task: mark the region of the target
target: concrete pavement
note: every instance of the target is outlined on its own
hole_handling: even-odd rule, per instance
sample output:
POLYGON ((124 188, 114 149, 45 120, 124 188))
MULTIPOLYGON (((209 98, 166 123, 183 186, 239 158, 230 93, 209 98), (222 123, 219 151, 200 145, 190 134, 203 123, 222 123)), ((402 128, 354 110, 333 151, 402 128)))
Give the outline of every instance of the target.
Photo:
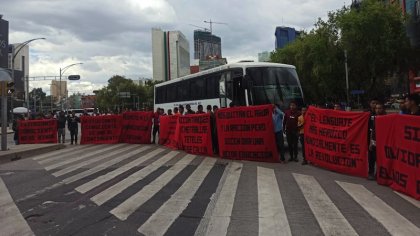
MULTIPOLYGON (((35 235, 242 235, 420 235, 420 202, 396 193, 391 189, 363 179, 339 174, 310 166, 303 166, 298 163, 278 164, 225 160, 197 156, 171 150, 155 145, 137 145, 120 144, 116 145, 91 145, 75 146, 7 164, 0 165, 0 175, 19 210, 35 235)), ((17 222, 17 227, 25 228, 25 223, 17 222)))

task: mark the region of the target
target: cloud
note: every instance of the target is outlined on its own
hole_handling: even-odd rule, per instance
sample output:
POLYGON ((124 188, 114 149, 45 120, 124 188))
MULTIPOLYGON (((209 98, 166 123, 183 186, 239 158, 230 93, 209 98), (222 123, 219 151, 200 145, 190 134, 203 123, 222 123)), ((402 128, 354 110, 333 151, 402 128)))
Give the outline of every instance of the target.
MULTIPOLYGON (((82 81, 69 84, 69 90, 88 93, 105 85, 110 77, 116 74, 128 75, 132 78, 150 78, 152 74, 151 28, 156 27, 166 30, 180 30, 189 38, 191 58, 193 58, 193 24, 209 28, 203 21, 211 20, 228 24, 213 24, 213 32, 222 38, 222 52, 229 62, 233 62, 244 59, 256 59, 258 52, 274 50, 274 31, 276 26, 285 25, 310 30, 318 17, 326 17, 327 12, 342 7, 343 2, 332 0, 215 0, 211 1, 197 0, 82 0, 14 0, 1 2, 4 18, 9 21, 10 31, 10 43, 21 42, 34 37, 46 37, 47 40, 35 41, 30 44, 30 76, 58 76, 60 67, 79 62, 84 62, 82 66, 71 67, 66 74, 81 74, 82 81)), ((48 81, 31 82, 31 86, 41 86, 49 91, 48 81)))

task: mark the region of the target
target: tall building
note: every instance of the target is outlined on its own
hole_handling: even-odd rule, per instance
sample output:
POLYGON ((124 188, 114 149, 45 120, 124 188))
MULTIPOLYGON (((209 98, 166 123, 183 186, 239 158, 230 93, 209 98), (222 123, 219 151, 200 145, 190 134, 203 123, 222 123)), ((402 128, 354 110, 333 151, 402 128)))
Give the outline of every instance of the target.
POLYGON ((60 92, 60 81, 54 80, 52 80, 51 83, 50 87, 51 95, 56 101, 59 101, 61 95, 61 98, 66 98, 68 97, 67 82, 68 81, 62 80, 61 83, 61 94, 60 92))
POLYGON ((261 62, 269 62, 270 60, 270 52, 266 51, 259 53, 258 54, 258 61, 261 62))
POLYGON ((9 45, 8 62, 8 68, 12 70, 12 55, 13 51, 16 55, 15 58, 14 63, 14 84, 15 82, 14 88, 15 90, 14 97, 19 99, 23 99, 24 97, 24 90, 25 92, 24 86, 24 82, 25 78, 29 76, 29 46, 25 45, 17 54, 16 53, 19 49, 20 44, 11 44, 9 45))
POLYGON ((286 27, 276 27, 275 34, 276 38, 275 45, 275 49, 280 49, 284 47, 289 43, 294 41, 300 34, 300 32, 295 30, 294 28, 286 27))
POLYGON ((222 58, 221 42, 221 38, 207 31, 195 30, 194 33, 194 59, 203 60, 208 60, 214 58, 222 58))
POLYGON ((181 77, 190 74, 190 62, 189 43, 185 36, 179 31, 163 31, 160 29, 152 29, 152 46, 153 68, 153 80, 161 81, 165 81, 181 77))

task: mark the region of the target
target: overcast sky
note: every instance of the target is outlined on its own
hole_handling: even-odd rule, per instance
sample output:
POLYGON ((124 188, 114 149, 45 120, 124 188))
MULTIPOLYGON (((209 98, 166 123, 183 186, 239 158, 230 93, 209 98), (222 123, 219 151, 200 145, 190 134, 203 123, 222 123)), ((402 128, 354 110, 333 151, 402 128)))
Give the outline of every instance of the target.
MULTIPOLYGON (((80 74, 83 78, 78 82, 70 82, 69 87, 70 95, 74 92, 91 93, 95 89, 103 87, 111 76, 116 74, 125 75, 134 79, 141 77, 152 78, 151 28, 156 27, 165 30, 180 30, 188 37, 190 44, 190 53, 193 58, 193 25, 208 27, 203 21, 210 20, 227 23, 229 25, 213 25, 213 32, 222 38, 222 54, 231 62, 246 59, 257 59, 257 52, 274 50, 274 32, 276 26, 284 25, 306 30, 310 30, 318 17, 325 18, 328 12, 342 7, 346 1, 330 0, 165 0, 0 0, 0 12, 5 20, 9 20, 9 43, 18 43, 37 37, 44 37, 48 39, 30 43, 30 76, 59 75, 59 68, 77 62, 83 62, 83 66, 76 66, 68 70, 68 74, 80 74)), ((31 88, 40 87, 49 92, 48 80, 40 82, 31 82, 31 88)))

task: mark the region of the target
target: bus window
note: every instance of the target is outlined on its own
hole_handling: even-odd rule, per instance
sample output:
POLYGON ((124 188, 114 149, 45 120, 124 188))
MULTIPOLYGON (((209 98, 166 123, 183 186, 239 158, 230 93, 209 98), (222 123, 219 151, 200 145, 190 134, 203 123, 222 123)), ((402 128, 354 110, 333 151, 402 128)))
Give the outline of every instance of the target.
POLYGON ((245 96, 245 91, 242 85, 241 84, 242 80, 242 76, 238 77, 234 77, 232 83, 233 81, 233 102, 235 105, 236 106, 244 106, 246 105, 245 96))
POLYGON ((226 92, 225 79, 226 81, 226 74, 223 74, 219 82, 219 87, 220 103, 220 107, 223 108, 227 107, 226 92))

